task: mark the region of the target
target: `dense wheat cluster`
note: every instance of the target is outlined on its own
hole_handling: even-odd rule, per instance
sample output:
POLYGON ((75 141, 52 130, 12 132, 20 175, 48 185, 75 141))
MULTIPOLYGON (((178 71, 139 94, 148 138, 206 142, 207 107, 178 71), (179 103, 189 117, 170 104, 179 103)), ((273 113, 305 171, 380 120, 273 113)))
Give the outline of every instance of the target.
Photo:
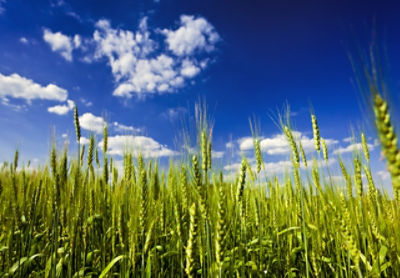
MULTIPOLYGON (((389 277, 400 276, 399 250, 400 246, 399 202, 376 188, 370 168, 368 148, 364 134, 360 135, 364 154, 355 154, 351 164, 338 160, 343 176, 343 183, 329 177, 327 144, 320 134, 316 116, 312 113, 310 125, 313 129, 316 151, 307 163, 305 152, 287 124, 282 127, 291 151, 292 166, 283 177, 260 175, 265 167, 261 150, 258 132, 253 132, 256 164, 253 170, 245 157, 235 178, 226 179, 221 171, 214 171, 211 156, 212 129, 201 120, 198 152, 181 163, 171 162, 165 171, 154 161, 126 152, 122 172, 118 170, 111 157, 107 155, 107 127, 104 128, 101 163, 95 138, 91 136, 87 152, 78 144, 78 155, 69 156, 66 148, 60 151, 53 145, 47 167, 32 170, 20 165, 17 151, 13 162, 3 164, 0 173, 0 277, 260 277, 389 277), (363 185, 362 175, 366 176, 367 186, 363 185)), ((386 101, 375 95, 376 124, 393 178, 394 190, 398 193, 398 159, 397 138, 391 125, 386 101)), ((75 109, 75 126, 78 143, 81 136, 77 109, 75 109)))

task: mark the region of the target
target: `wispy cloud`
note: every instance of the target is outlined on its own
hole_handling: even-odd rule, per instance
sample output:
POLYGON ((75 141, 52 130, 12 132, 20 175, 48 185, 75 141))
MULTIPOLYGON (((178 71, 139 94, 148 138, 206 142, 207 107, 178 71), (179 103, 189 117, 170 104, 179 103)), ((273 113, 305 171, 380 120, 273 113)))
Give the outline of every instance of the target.
POLYGON ((6 0, 0 0, 0 15, 4 13, 5 11, 4 5, 6 2, 6 0))
POLYGON ((142 130, 141 128, 137 128, 132 126, 125 125, 117 122, 113 122, 112 126, 113 126, 116 132, 126 133, 130 133, 135 134, 142 132, 142 130))
POLYGON ((22 37, 18 40, 23 44, 28 44, 29 42, 27 38, 26 37, 22 37))

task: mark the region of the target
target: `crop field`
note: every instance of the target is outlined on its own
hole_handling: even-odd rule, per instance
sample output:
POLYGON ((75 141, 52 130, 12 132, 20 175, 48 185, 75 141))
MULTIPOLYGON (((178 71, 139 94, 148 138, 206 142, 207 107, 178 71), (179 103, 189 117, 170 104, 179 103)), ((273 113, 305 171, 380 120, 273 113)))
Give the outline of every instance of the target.
MULTIPOLYGON (((387 102, 373 87, 371 96, 376 128, 392 179, 394 198, 376 187, 371 174, 369 152, 364 133, 354 139, 362 143, 362 152, 355 152, 350 164, 338 159, 344 183, 331 178, 329 173, 327 145, 320 134, 316 116, 311 114, 315 151, 312 157, 306 158, 302 147, 293 134, 289 121, 281 121, 281 127, 291 149, 292 165, 282 177, 260 175, 265 166, 257 133, 253 133, 255 167, 250 167, 249 158, 243 157, 240 169, 233 178, 225 177, 221 171, 213 169, 211 148, 212 142, 212 130, 207 124, 206 118, 199 113, 197 124, 198 149, 178 162, 172 160, 167 168, 161 169, 156 160, 147 159, 127 151, 124 156, 123 170, 118 170, 107 150, 108 129, 105 125, 100 145, 92 135, 87 149, 79 145, 79 152, 70 154, 64 149, 52 148, 46 165, 33 169, 20 164, 18 150, 13 161, 3 164, 0 171, 0 277, 394 277, 400 275, 400 228, 399 221, 400 159, 396 135, 393 128, 387 102), (102 145, 102 156, 97 148, 102 145)), ((75 106, 75 122, 77 143, 81 136, 78 111, 75 106)))

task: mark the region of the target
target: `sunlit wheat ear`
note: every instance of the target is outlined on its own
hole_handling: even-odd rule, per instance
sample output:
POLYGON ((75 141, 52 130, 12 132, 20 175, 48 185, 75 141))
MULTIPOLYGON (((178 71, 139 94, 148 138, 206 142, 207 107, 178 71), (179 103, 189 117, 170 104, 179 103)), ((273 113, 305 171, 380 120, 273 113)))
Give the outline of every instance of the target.
POLYGON ((52 146, 52 148, 50 156, 50 165, 54 179, 56 177, 57 169, 57 159, 56 154, 55 143, 53 143, 52 146))
POLYGON ((218 202, 218 209, 217 213, 218 215, 217 220, 216 237, 215 244, 216 260, 218 264, 220 269, 222 268, 222 264, 224 260, 225 245, 226 229, 225 217, 226 201, 226 196, 223 188, 223 184, 221 183, 218 188, 219 197, 218 202))
POLYGON ((14 157, 13 170, 16 171, 18 167, 19 153, 19 152, 17 149, 14 154, 14 157))
POLYGON ((75 106, 74 111, 74 118, 75 128, 77 141, 79 144, 81 136, 81 132, 79 120, 79 116, 77 106, 75 106))
POLYGON ((142 170, 140 174, 141 195, 140 214, 140 220, 139 218, 140 224, 140 230, 143 234, 144 233, 146 229, 147 220, 148 208, 148 198, 147 194, 148 194, 147 182, 146 171, 142 170))
POLYGON ((100 163, 98 149, 96 145, 95 147, 95 160, 97 168, 101 167, 100 166, 100 163))
POLYGON ((210 171, 212 167, 212 141, 210 136, 207 147, 207 160, 208 164, 207 167, 210 171))
POLYGON ((364 133, 361 133, 361 140, 363 152, 365 158, 368 163, 370 162, 370 155, 367 142, 366 138, 364 133))
POLYGON ((255 181, 255 176, 247 159, 245 158, 243 158, 246 168, 246 169, 249 174, 251 181, 255 182, 253 181, 255 181))
POLYGON ((360 199, 362 197, 363 193, 362 173, 361 170, 361 164, 358 158, 355 158, 354 161, 354 175, 355 183, 357 191, 357 195, 360 199))
POLYGON ((85 152, 85 145, 83 145, 81 150, 80 159, 80 163, 82 167, 83 163, 85 152))
POLYGON ((183 207, 185 210, 189 209, 189 191, 187 181, 187 174, 185 166, 182 165, 180 175, 180 184, 182 192, 182 197, 183 207))
POLYGON ((375 121, 378 132, 379 137, 382 145, 383 152, 387 160, 388 168, 391 174, 392 178, 392 184, 396 192, 400 187, 400 155, 398 147, 398 140, 392 124, 390 118, 390 114, 388 110, 388 106, 387 101, 383 100, 379 93, 374 94, 374 105, 375 121))
POLYGON ((342 160, 339 157, 339 162, 342 173, 343 176, 346 182, 347 194, 348 198, 351 199, 352 197, 352 183, 351 178, 346 169, 344 165, 342 160))
POLYGON ((197 231, 197 212, 196 205, 194 202, 191 207, 189 212, 190 214, 190 219, 189 238, 187 243, 186 252, 186 266, 185 271, 189 278, 190 277, 195 277, 195 276, 197 269, 197 236, 198 238, 197 231))
POLYGON ((95 144, 94 136, 92 134, 90 137, 89 147, 87 157, 87 165, 90 170, 91 174, 93 174, 93 159, 95 144))
POLYGON ((243 158, 240 170, 239 178, 237 186, 236 198, 236 202, 238 203, 241 202, 245 185, 246 179, 246 166, 247 162, 245 158, 244 160, 243 158))
POLYGON ((307 168, 308 167, 307 162, 306 156, 305 152, 301 143, 301 140, 299 143, 299 146, 301 154, 302 160, 304 164, 304 166, 307 168))
POLYGON ((321 139, 321 143, 322 147, 323 155, 325 163, 328 163, 328 150, 326 142, 324 139, 321 139))
POLYGON ((292 132, 288 126, 284 126, 284 132, 289 143, 289 145, 292 151, 292 158, 293 162, 296 167, 299 167, 300 159, 299 153, 297 148, 297 144, 296 143, 292 132))
POLYGON ((340 222, 340 228, 345 242, 345 246, 349 253, 357 269, 358 267, 359 269, 360 255, 361 253, 356 244, 350 230, 349 225, 351 225, 350 215, 348 209, 347 210, 347 205, 345 200, 343 194, 341 194, 341 206, 343 210, 343 215, 341 216, 338 215, 338 211, 336 214, 339 216, 340 222))
POLYGON ((367 180, 368 183, 367 186, 368 197, 371 203, 371 204, 375 205, 376 203, 376 190, 372 176, 370 169, 365 165, 364 166, 364 170, 367 180))
POLYGON ((197 156, 193 156, 192 159, 192 165, 193 171, 194 183, 195 187, 199 190, 199 192, 201 191, 202 179, 197 156))
POLYGON ((109 176, 108 161, 107 153, 108 147, 108 129, 107 125, 104 125, 103 130, 103 178, 105 183, 108 183, 109 176))
POLYGON ((315 145, 315 149, 319 152, 321 147, 320 138, 320 133, 316 117, 313 113, 311 116, 313 132, 314 143, 315 145))
POLYGON ((254 140, 255 155, 257 166, 257 173, 261 173, 260 172, 264 167, 264 165, 262 153, 260 144, 260 140, 261 139, 257 138, 255 139, 254 140))
POLYGON ((207 132, 203 131, 201 133, 201 145, 202 163, 202 169, 203 171, 207 171, 208 161, 208 156, 207 158, 208 150, 208 146, 206 133, 207 132))

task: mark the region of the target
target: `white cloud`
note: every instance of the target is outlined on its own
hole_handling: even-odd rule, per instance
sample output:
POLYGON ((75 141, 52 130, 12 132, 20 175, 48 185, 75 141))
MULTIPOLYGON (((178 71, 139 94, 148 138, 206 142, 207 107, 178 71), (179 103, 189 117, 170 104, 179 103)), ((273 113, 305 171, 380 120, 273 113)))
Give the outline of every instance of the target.
POLYGON ((166 41, 169 49, 177 56, 191 55, 197 51, 204 51, 209 52, 215 49, 215 43, 220 39, 218 34, 215 30, 213 26, 205 19, 201 17, 194 18, 194 16, 182 15, 180 18, 180 27, 175 30, 164 29, 162 32, 166 37, 166 41))
MULTIPOLYGON (((268 138, 261 139, 260 144, 261 150, 266 153, 270 155, 281 155, 290 153, 291 150, 286 137, 284 134, 278 134, 268 138)), ((313 152, 315 147, 313 138, 307 136, 298 131, 292 131, 293 135, 295 138, 296 142, 301 142, 303 148, 306 153, 309 153, 313 152)), ((248 151, 254 149, 253 141, 253 137, 244 137, 238 140, 240 151, 248 151)), ((328 147, 338 143, 338 141, 333 139, 325 139, 328 147)))
POLYGON ((28 44, 29 41, 26 39, 28 38, 22 37, 18 40, 23 44, 28 44))
POLYGON ((217 151, 213 150, 212 153, 212 158, 219 159, 223 157, 224 155, 224 151, 217 151))
POLYGON ((198 74, 200 72, 200 68, 194 65, 193 61, 186 59, 182 62, 181 74, 182 76, 191 78, 198 74))
POLYGON ((386 180, 390 180, 391 176, 389 172, 386 170, 382 170, 375 173, 384 181, 386 180))
MULTIPOLYGON (((335 150, 334 153, 335 154, 340 154, 354 152, 363 150, 362 149, 362 144, 360 143, 354 143, 352 144, 351 144, 346 147, 341 147, 335 150)), ((368 148, 370 151, 374 150, 375 146, 371 144, 367 144, 368 148)))
POLYGON ((85 145, 90 143, 90 140, 88 138, 81 136, 80 139, 80 143, 81 145, 85 145))
POLYGON ((91 113, 85 113, 79 117, 79 121, 81 128, 98 133, 102 133, 105 123, 104 119, 102 117, 98 117, 94 115, 91 113))
POLYGON ((141 130, 140 128, 136 128, 132 126, 128 126, 117 122, 113 122, 113 124, 112 124, 115 130, 119 132, 124 132, 137 133, 141 132, 141 130))
MULTIPOLYGON (((125 151, 132 151, 136 155, 140 153, 146 158, 153 157, 159 157, 172 156, 177 154, 176 152, 171 150, 164 145, 162 145, 153 139, 149 137, 143 136, 121 135, 116 135, 108 138, 108 144, 109 148, 108 153, 112 155, 117 155, 122 156, 125 151)), ((101 146, 103 142, 99 142, 99 146, 101 146)))
POLYGON ((233 142, 229 142, 225 144, 225 147, 228 149, 232 149, 234 147, 233 142))
POLYGON ((37 83, 30 79, 21 76, 15 73, 8 76, 2 75, 0 72, 0 98, 5 99, 9 97, 14 98, 25 99, 28 103, 35 99, 50 100, 61 101, 65 101, 68 95, 67 90, 61 88, 56 85, 52 84, 48 84, 47 86, 43 86, 37 83))
POLYGON ((67 103, 63 105, 58 105, 47 108, 48 112, 53 113, 60 115, 64 115, 66 114, 74 108, 74 102, 71 100, 67 100, 67 103))
POLYGON ((58 53, 64 58, 68 61, 72 61, 72 51, 76 48, 80 46, 81 42, 80 36, 76 35, 72 38, 59 32, 54 33, 50 30, 46 28, 45 27, 43 34, 43 38, 50 46, 52 50, 53 51, 58 53))
POLYGON ((159 32, 165 35, 168 47, 176 56, 172 55, 150 37, 151 33, 147 24, 147 16, 141 19, 139 26, 135 32, 118 28, 113 28, 108 20, 100 20, 96 23, 92 41, 96 50, 93 56, 86 56, 85 60, 90 62, 106 58, 110 67, 116 83, 116 87, 112 95, 129 98, 134 94, 140 97, 150 94, 159 94, 172 93, 185 84, 185 80, 194 78, 207 64, 207 58, 198 59, 197 54, 212 52, 219 37, 215 30, 203 17, 182 16, 181 21, 181 26, 176 30, 165 29, 159 32), (186 54, 183 58, 181 54, 186 54))

